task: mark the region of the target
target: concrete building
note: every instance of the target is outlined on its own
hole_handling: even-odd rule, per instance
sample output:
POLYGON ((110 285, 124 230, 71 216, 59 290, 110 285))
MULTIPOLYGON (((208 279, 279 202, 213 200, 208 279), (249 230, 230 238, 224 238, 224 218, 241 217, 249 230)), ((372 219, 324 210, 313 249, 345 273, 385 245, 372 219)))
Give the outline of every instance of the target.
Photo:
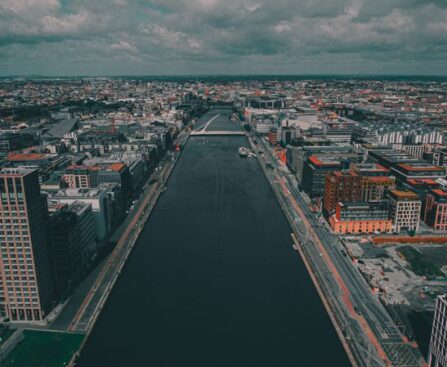
POLYGON ((390 190, 389 194, 390 206, 390 218, 393 222, 393 231, 397 232, 414 230, 415 232, 419 229, 421 206, 421 201, 415 193, 410 191, 390 190))
POLYGON ((111 164, 98 164, 93 166, 81 165, 72 165, 67 168, 63 176, 63 178, 69 188, 93 188, 97 187, 103 183, 115 183, 120 184, 124 197, 130 196, 132 192, 132 176, 130 175, 129 168, 125 163, 113 163, 111 164))
POLYGON ((49 242, 56 287, 57 292, 60 294, 67 290, 71 283, 79 279, 82 267, 81 256, 81 244, 79 236, 79 232, 76 214, 68 210, 66 206, 50 214, 47 223, 47 234, 49 242))
POLYGON ((97 172, 97 186, 98 186, 104 183, 116 183, 120 185, 122 194, 124 198, 129 197, 132 193, 132 178, 130 174, 129 169, 127 165, 123 163, 114 163, 114 164, 97 167, 100 168, 97 172))
POLYGON ((301 184, 301 188, 305 191, 312 197, 322 196, 324 191, 325 178, 328 173, 341 170, 349 167, 349 162, 331 158, 313 155, 306 160, 303 166, 303 171, 301 184))
MULTIPOLYGON (((301 183, 303 179, 303 169, 305 161, 311 156, 315 155, 324 159, 319 159, 323 161, 327 158, 336 159, 341 161, 348 160, 352 162, 356 161, 361 157, 353 157, 352 146, 348 145, 330 146, 332 145, 315 145, 293 146, 289 145, 287 148, 287 165, 291 171, 295 173, 299 183, 301 183)), ((303 139, 302 144, 309 144, 310 142, 303 139)))
POLYGON ((266 96, 260 96, 262 97, 257 97, 249 98, 247 101, 247 106, 252 108, 261 109, 274 109, 281 108, 285 107, 285 101, 283 98, 279 98, 266 96))
POLYGON ((404 163, 400 163, 392 167, 391 168, 391 172, 396 178, 399 182, 404 183, 411 179, 430 179, 445 178, 446 174, 446 171, 444 167, 435 166, 427 162, 419 161, 420 162, 404 163))
POLYGON ((66 183, 69 188, 89 188, 93 187, 91 171, 95 170, 95 166, 74 165, 70 165, 66 170, 63 176, 63 179, 66 183))
POLYGON ((390 176, 390 170, 376 163, 366 163, 362 164, 354 164, 352 169, 362 177, 362 201, 368 202, 373 201, 379 201, 383 200, 387 191, 396 188, 394 176, 390 176))
POLYGON ((280 126, 278 130, 278 140, 282 141, 285 145, 289 144, 300 135, 300 129, 294 126, 280 126))
POLYGON ((132 188, 133 192, 135 192, 140 189, 144 182, 145 174, 145 169, 144 164, 142 160, 135 160, 129 163, 129 173, 132 179, 132 188))
POLYGON ((0 172, 0 191, 1 195, 0 208, 0 237, 1 257, 0 261, 1 295, 1 306, 5 314, 13 321, 36 322, 42 320, 50 310, 54 299, 54 284, 51 270, 50 259, 45 232, 45 219, 48 214, 46 206, 40 192, 37 170, 23 169, 6 169, 0 172))
POLYGON ((109 232, 111 228, 112 205, 106 189, 99 189, 63 189, 56 191, 49 191, 48 200, 55 202, 62 203, 71 204, 78 201, 91 205, 94 219, 96 238, 99 240, 103 240, 109 232))
POLYGON ((392 148, 396 150, 402 151, 412 156, 420 159, 423 157, 424 153, 429 152, 433 150, 439 146, 438 144, 424 144, 420 143, 418 144, 394 144, 393 143, 392 148))
POLYGON ((68 206, 68 210, 72 212, 76 215, 77 224, 77 228, 79 232, 80 249, 81 261, 84 267, 88 265, 90 253, 91 254, 96 250, 95 231, 95 226, 94 217, 91 204, 85 203, 81 201, 75 201, 68 206))
POLYGON ((447 367, 447 300, 446 295, 442 295, 437 298, 432 328, 428 359, 429 367, 447 367))
POLYGON ((437 166, 447 166, 447 148, 440 148, 430 152, 424 152, 423 157, 423 159, 428 161, 434 165, 437 166))
POLYGON ((266 134, 270 132, 270 131, 274 126, 273 120, 263 118, 265 119, 256 119, 254 122, 254 127, 256 131, 260 134, 266 134))

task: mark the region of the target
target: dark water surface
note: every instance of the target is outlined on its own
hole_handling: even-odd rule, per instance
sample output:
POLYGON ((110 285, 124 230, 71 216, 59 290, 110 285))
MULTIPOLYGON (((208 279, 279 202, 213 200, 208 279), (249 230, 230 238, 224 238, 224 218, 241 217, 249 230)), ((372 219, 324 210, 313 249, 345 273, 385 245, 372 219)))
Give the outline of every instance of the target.
POLYGON ((348 366, 349 362, 312 283, 298 255, 292 248, 290 229, 262 172, 255 159, 241 159, 237 152, 238 146, 247 144, 245 137, 196 137, 190 139, 168 183, 168 190, 162 195, 139 240, 103 312, 82 353, 80 367, 115 366, 193 367, 304 366, 348 366))

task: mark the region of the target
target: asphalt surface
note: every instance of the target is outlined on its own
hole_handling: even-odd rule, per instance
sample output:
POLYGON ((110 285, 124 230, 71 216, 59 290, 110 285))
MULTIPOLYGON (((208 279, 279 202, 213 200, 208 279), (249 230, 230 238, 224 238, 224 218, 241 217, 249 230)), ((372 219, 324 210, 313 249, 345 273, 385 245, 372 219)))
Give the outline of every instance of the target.
MULTIPOLYGON (((314 230, 343 279, 350 292, 352 300, 359 314, 364 316, 391 362, 395 366, 421 366, 424 362, 419 350, 404 341, 403 336, 384 307, 371 291, 369 286, 347 256, 343 255, 341 246, 338 237, 328 232, 326 228, 320 223, 315 215, 310 209, 302 194, 296 187, 292 175, 282 169, 262 138, 258 140, 258 147, 263 147, 264 154, 275 169, 272 174, 286 179, 288 188, 305 214, 307 219, 311 224, 314 230)), ((313 261, 324 278, 337 289, 337 285, 317 247, 308 242, 306 246, 308 252, 313 252, 313 261)), ((295 226, 298 232, 305 234, 302 224, 298 220, 295 226)), ((351 325, 353 329, 361 332, 358 325, 351 325)), ((293 208, 289 206, 290 211, 294 212, 293 208)), ((293 215, 298 218, 298 212, 293 215)), ((335 297, 338 292, 334 291, 335 297)))

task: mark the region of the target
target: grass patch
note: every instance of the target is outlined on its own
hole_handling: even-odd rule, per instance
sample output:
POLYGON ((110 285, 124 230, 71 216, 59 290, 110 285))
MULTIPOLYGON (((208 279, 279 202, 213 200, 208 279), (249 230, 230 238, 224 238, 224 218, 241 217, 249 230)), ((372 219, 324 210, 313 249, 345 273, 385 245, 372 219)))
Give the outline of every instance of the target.
POLYGON ((414 273, 421 276, 425 276, 429 278, 444 276, 444 274, 441 270, 439 266, 430 260, 423 254, 417 250, 409 246, 399 248, 398 251, 403 255, 410 265, 411 268, 414 273))
POLYGON ((59 367, 67 365, 70 360, 79 347, 84 337, 84 334, 76 334, 56 332, 24 330, 24 338, 13 350, 6 358, 2 365, 6 366, 25 367, 59 367))

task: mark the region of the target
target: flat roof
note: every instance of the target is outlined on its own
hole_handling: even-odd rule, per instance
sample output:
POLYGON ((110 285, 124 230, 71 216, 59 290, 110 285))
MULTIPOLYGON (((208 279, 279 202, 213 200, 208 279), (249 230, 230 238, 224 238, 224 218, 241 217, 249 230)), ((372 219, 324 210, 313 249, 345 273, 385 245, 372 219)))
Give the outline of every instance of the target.
POLYGON ((358 175, 355 171, 348 169, 350 170, 346 170, 336 171, 332 173, 332 174, 338 177, 349 176, 354 177, 358 177, 358 175))
POLYGON ((388 206, 388 203, 383 201, 379 201, 381 202, 339 202, 338 205, 347 209, 351 209, 350 208, 359 210, 362 209, 372 209, 370 210, 379 209, 383 209, 387 210, 388 206))
POLYGON ((67 170, 97 170, 99 169, 95 166, 85 165, 71 165, 67 167, 67 170))
POLYGON ((113 170, 111 171, 119 172, 123 170, 126 166, 124 163, 115 163, 111 165, 110 165, 108 169, 113 170))
POLYGON ((388 169, 381 165, 377 163, 361 163, 353 165, 353 168, 357 170, 362 173, 367 172, 389 172, 389 169, 388 169))
POLYGON ((320 157, 313 155, 315 156, 311 156, 308 158, 310 162, 317 166, 337 166, 341 165, 340 161, 338 160, 320 157))
POLYGON ((7 157, 8 161, 28 161, 43 160, 48 157, 47 156, 46 154, 40 153, 27 153, 29 154, 21 153, 14 153, 16 154, 11 154, 7 157))
POLYGON ((401 163, 396 165, 408 171, 434 171, 438 172, 440 171, 444 171, 444 169, 438 166, 435 166, 431 164, 427 163, 417 162, 419 163, 401 163))
POLYGON ((438 186, 439 184, 440 183, 436 181, 438 180, 423 178, 419 179, 408 179, 407 182, 412 185, 429 185, 438 186))
POLYGON ((2 168, 4 169, 0 170, 0 176, 23 176, 35 171, 36 171, 36 169, 24 168, 2 168))
POLYGON ((418 200, 418 198, 417 194, 411 191, 392 190, 390 190, 390 194, 391 194, 397 198, 399 199, 403 199, 418 200))
POLYGON ((394 179, 389 176, 365 176, 364 179, 367 179, 367 181, 375 183, 393 183, 394 181, 394 179))
POLYGON ((440 189, 433 189, 430 191, 437 195, 441 197, 447 197, 447 192, 444 191, 440 189))

